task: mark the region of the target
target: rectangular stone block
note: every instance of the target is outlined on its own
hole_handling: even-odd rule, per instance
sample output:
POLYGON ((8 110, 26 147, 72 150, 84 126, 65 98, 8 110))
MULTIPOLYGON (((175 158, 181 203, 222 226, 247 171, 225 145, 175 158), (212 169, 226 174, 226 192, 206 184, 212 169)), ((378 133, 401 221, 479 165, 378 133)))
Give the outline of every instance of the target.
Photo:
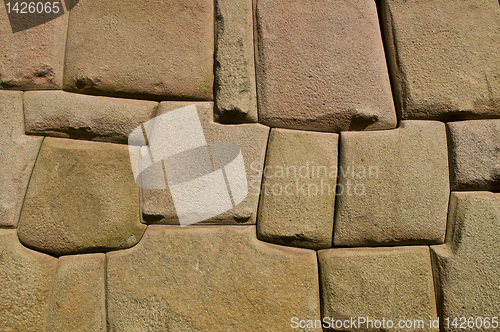
POLYGON ((498 40, 498 27, 500 23, 500 7, 497 0, 471 0, 459 1, 437 0, 433 1, 425 0, 408 1, 404 0, 382 0, 382 25, 385 35, 397 107, 403 119, 450 119, 500 118, 500 59, 497 55, 500 51, 498 40))
POLYGON ((310 1, 278 2, 271 0, 259 0, 256 5, 257 27, 257 79, 259 114, 259 122, 271 127, 332 132, 352 130, 378 130, 395 128, 397 123, 375 2, 371 0, 352 1, 334 0, 325 0, 315 1, 313 6, 310 1))

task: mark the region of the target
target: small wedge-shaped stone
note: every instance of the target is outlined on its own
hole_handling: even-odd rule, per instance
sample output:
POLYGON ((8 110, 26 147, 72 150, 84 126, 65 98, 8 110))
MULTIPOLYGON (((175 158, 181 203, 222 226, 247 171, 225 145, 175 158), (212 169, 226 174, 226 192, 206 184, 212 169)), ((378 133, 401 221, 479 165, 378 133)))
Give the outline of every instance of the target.
POLYGON ((117 143, 127 143, 128 137, 132 130, 152 117, 158 106, 158 102, 93 96, 57 91, 30 91, 24 93, 24 109, 26 133, 69 138, 76 138, 117 143))
POLYGON ((341 134, 340 149, 339 176, 337 190, 337 200, 334 233, 334 245, 346 246, 444 243, 449 195, 449 176, 446 132, 444 123, 432 121, 403 121, 400 128, 391 131, 377 132, 349 132, 341 134))
POLYGON ((385 35, 397 108, 403 119, 466 119, 500 117, 500 47, 498 29, 500 22, 500 8, 498 0, 467 0, 459 1, 437 0, 432 1, 426 0, 382 0, 382 25, 385 35))
MULTIPOLYGON (((107 254, 107 291, 109 331, 280 331, 297 331, 291 328, 291 319, 295 316, 305 320, 320 320, 318 273, 316 253, 312 250, 284 247, 261 242, 256 239, 255 226, 218 226, 204 227, 190 226, 186 227, 153 225, 148 227, 141 242, 132 249, 107 254)), ((311 328, 302 331, 322 331, 311 328)))
POLYGON ((259 112, 259 122, 274 127, 307 130, 334 132, 350 130, 370 130, 391 129, 396 127, 397 122, 376 7, 376 3, 372 0, 345 1, 341 0, 317 0, 312 5, 310 1, 279 2, 272 0, 258 0, 257 7, 258 50, 256 59, 259 112))
POLYGON ((0 229, 0 290, 0 326, 3 331, 18 331, 45 332, 46 323, 51 291, 57 263, 57 258, 27 249, 20 244, 15 230, 0 229))
POLYGON ((331 248, 334 216, 335 192, 337 173, 337 156, 338 138, 337 134, 300 131, 281 129, 272 129, 269 140, 259 209, 258 228, 258 237, 262 240, 279 244, 289 245, 314 249, 331 248))
POLYGON ((84 255, 75 255, 63 256, 59 258, 58 263, 54 286, 52 293, 47 323, 47 331, 56 332, 65 332, 70 331, 75 332, 102 331, 106 331, 105 294, 105 254, 86 254, 84 255))
POLYGON ((0 176, 0 227, 17 227, 22 205, 32 170, 42 141, 42 137, 30 137, 24 135, 23 116, 23 92, 14 92, 0 91, 0 168, 2 172, 0 176))
POLYGON ((56 255, 72 254, 96 251, 106 251, 127 248, 134 245, 140 240, 145 228, 140 222, 139 211, 139 189, 135 183, 130 164, 127 146, 107 143, 79 141, 57 138, 46 138, 43 143, 34 169, 24 204, 18 231, 21 242, 30 248, 56 255))
MULTIPOLYGON (((429 319, 436 320, 437 316, 431 263, 429 247, 414 247, 370 248, 335 249, 323 250, 318 252, 322 301, 322 315, 331 325, 331 318, 344 323, 342 330, 347 332, 366 331, 439 331, 439 328, 430 327, 429 319), (408 320, 412 324, 410 328, 400 328, 398 323, 402 320, 404 325, 408 320), (353 317, 356 325, 351 324, 353 317)), ((338 328, 325 326, 325 331, 338 331, 338 328)))
MULTIPOLYGON (((454 317, 488 317, 490 326, 486 331, 494 330, 491 319, 498 316, 500 309, 500 285, 499 281, 500 269, 500 245, 498 241, 500 234, 500 194, 487 192, 453 192, 450 201, 450 220, 446 243, 442 245, 431 247, 437 285, 439 313, 442 318, 451 317, 447 324, 445 320, 442 331, 456 331, 452 325, 454 317)), ((481 320, 484 328, 485 320, 481 320)), ((484 330, 479 328, 474 331, 484 330)), ((475 320, 476 325, 480 322, 475 320)))
POLYGON ((138 1, 134 0, 111 1, 91 0, 71 0, 76 4, 71 11, 68 28, 68 39, 65 56, 64 81, 64 90, 104 95, 162 100, 173 99, 213 100, 214 7, 213 0, 194 0, 187 2, 172 0, 161 1, 151 0, 138 1))
POLYGON ((500 120, 473 120, 467 121, 451 122, 447 124, 450 140, 452 164, 452 189, 469 190, 496 190, 500 189, 500 120))

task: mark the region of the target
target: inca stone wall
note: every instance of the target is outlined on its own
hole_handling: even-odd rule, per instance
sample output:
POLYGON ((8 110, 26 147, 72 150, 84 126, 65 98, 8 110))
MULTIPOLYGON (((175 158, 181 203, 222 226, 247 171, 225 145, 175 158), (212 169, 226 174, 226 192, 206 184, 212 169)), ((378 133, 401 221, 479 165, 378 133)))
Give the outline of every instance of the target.
POLYGON ((278 2, 269 0, 115 1, 81 0, 43 1, 39 7, 6 1, 0 15, 0 331, 34 332, 143 331, 500 331, 500 3, 496 0, 331 0, 278 2))

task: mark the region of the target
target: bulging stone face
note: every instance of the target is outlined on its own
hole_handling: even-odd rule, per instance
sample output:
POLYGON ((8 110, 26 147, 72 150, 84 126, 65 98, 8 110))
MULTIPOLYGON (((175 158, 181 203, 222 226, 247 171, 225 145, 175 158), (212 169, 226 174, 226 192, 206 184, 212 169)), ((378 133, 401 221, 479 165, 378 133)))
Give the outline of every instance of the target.
POLYGON ((396 103, 403 119, 466 119, 500 117, 500 59, 497 55, 500 51, 498 40, 498 27, 500 23, 500 7, 497 0, 483 0, 451 1, 443 0, 433 1, 419 0, 415 1, 393 0, 383 0, 382 5, 382 20, 386 36, 389 62, 392 68, 391 72, 396 94, 396 103))
POLYGON ((392 131, 364 133, 358 132, 341 133, 340 148, 339 173, 334 234, 334 245, 347 246, 442 243, 445 235, 449 194, 449 177, 446 133, 444 123, 432 121, 403 121, 400 128, 392 131))
POLYGON ((263 183, 259 208, 258 228, 258 238, 264 241, 287 245, 317 249, 331 247, 334 215, 335 195, 337 172, 337 152, 338 134, 308 132, 283 129, 271 129, 265 166, 263 174, 263 183))
POLYGON ((71 11, 68 30, 64 77, 64 89, 69 91, 153 99, 186 99, 211 100, 213 93, 213 57, 214 39, 213 0, 198 0, 187 3, 171 0, 159 2, 150 0, 138 2, 131 0, 117 2, 113 1, 79 0, 71 11))
MULTIPOLYGON (((275 246, 257 241, 254 227, 249 226, 233 227, 198 227, 194 226, 182 227, 149 225, 142 241, 132 249, 107 254, 107 280, 108 324, 110 331, 170 330, 175 331, 235 331, 239 330, 258 331, 292 331, 290 319, 295 316, 312 320, 319 319, 319 291, 316 254, 310 250, 275 246)), ((322 331, 311 328, 303 331, 322 331)))
POLYGON ((139 241, 145 228, 140 222, 139 213, 139 189, 135 184, 131 169, 127 147, 108 143, 77 141, 54 138, 46 138, 43 143, 32 176, 23 208, 18 233, 22 243, 31 248, 56 255, 72 254, 85 252, 114 250, 131 247, 139 241))
POLYGON ((370 0, 350 2, 338 0, 333 1, 327 0, 316 1, 313 6, 307 1, 286 2, 281 3, 271 0, 259 0, 257 4, 258 51, 257 56, 257 78, 259 113, 259 122, 274 127, 320 131, 336 132, 350 130, 375 130, 395 128, 397 123, 375 2, 370 0))

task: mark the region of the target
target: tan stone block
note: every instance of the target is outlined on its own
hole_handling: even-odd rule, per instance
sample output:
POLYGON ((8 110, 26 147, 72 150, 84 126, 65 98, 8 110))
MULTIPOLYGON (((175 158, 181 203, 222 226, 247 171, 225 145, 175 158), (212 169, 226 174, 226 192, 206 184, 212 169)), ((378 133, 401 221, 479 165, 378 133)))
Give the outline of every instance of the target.
MULTIPOLYGON (((291 318, 295 316, 312 320, 319 319, 319 291, 316 253, 310 250, 277 246, 257 241, 254 226, 202 227, 193 226, 185 227, 149 225, 141 242, 131 250, 107 253, 107 280, 108 324, 110 331, 136 331, 143 330, 166 331, 295 331, 291 326, 291 318)), ((321 329, 303 329, 303 331, 321 331, 321 329)))
POLYGON ((500 59, 497 55, 500 51, 498 40, 498 27, 500 23, 500 8, 497 0, 475 0, 457 1, 437 0, 433 1, 423 0, 410 1, 398 0, 382 0, 382 23, 385 33, 397 108, 403 119, 466 119, 500 117, 500 59))
POLYGON ((21 242, 31 248, 56 255, 72 254, 96 251, 106 251, 127 248, 135 245, 140 239, 146 227, 140 223, 139 210, 139 189, 134 181, 126 146, 95 142, 78 141, 56 138, 46 138, 41 147, 26 196, 18 231, 21 242))
POLYGON ((448 324, 444 321, 443 331, 456 331, 452 324, 455 317, 459 317, 457 324, 461 325, 460 317, 484 317, 489 317, 490 329, 484 329, 484 319, 482 328, 472 328, 476 331, 488 331, 497 329, 492 325, 492 317, 497 317, 500 310, 500 284, 497 279, 500 274, 500 245, 498 241, 500 225, 500 194, 487 192, 453 192, 450 201, 450 216, 446 244, 437 246, 430 246, 435 270, 436 290, 438 295, 439 313, 442 318, 450 317, 448 324))
POLYGON ((70 138, 74 138, 119 143, 127 143, 130 132, 144 122, 152 118, 158 106, 158 102, 93 96, 57 91, 29 91, 24 93, 24 108, 26 132, 32 134, 70 138))
MULTIPOLYGON (((433 280, 429 248, 421 246, 409 247, 332 249, 318 251, 322 300, 322 316, 342 321, 348 320, 349 326, 341 331, 439 331, 439 328, 430 328, 429 319, 437 320, 433 280), (412 328, 398 328, 399 320, 411 321, 412 328), (359 324, 358 316, 374 321, 371 326, 366 323, 359 324), (350 320, 352 316, 358 324, 352 327, 350 320), (388 321, 392 321, 393 327, 387 328, 392 324, 388 321)), ((326 328, 326 331, 339 330, 326 328)))
POLYGON ((0 227, 17 227, 22 206, 31 173, 42 141, 42 137, 29 137, 24 135, 23 116, 23 96, 22 92, 14 92, 0 91, 0 125, 2 130, 0 130, 0 168, 2 171, 0 178, 0 186, 2 189, 0 192, 0 227))
POLYGON ((148 99, 180 99, 213 100, 214 9, 212 0, 197 0, 187 3, 171 0, 159 2, 153 0, 137 1, 133 0, 115 1, 80 0, 71 11, 69 22, 64 75, 64 89, 69 91, 148 99))
POLYGON ((57 258, 27 249, 20 244, 15 230, 0 229, 0 289, 0 325, 3 331, 22 331, 45 332, 47 313, 57 262, 57 258))
MULTIPOLYGON (((213 121, 213 103, 200 103, 195 103, 207 143, 214 142, 231 142, 236 144, 240 147, 245 165, 248 185, 248 195, 240 204, 219 215, 201 222, 211 224, 255 224, 262 178, 258 174, 262 174, 269 132, 269 127, 257 124, 222 125, 213 121)), ((169 188, 165 190, 153 189, 141 189, 141 204, 144 221, 149 224, 180 224, 169 188)), ((173 110, 194 104, 190 102, 162 102, 159 107, 157 116, 173 110)))
POLYGON ((449 176, 446 132, 444 123, 431 121, 403 121, 400 128, 390 131, 365 133, 357 132, 341 133, 339 157, 340 155, 334 234, 334 245, 347 246, 444 243, 449 195, 449 176))
POLYGON ((59 257, 57 269, 49 310, 47 325, 47 331, 75 332, 102 331, 106 331, 105 274, 105 254, 88 254, 84 255, 72 255, 59 257))
POLYGON ((223 123, 258 122, 255 74, 254 53, 253 9, 252 0, 215 0, 216 10, 216 40, 215 59, 216 63, 215 70, 215 111, 214 115, 215 121, 223 123))
POLYGON ((449 134, 451 150, 452 174, 452 189, 470 190, 472 189, 483 190, 493 190, 500 189, 500 120, 471 120, 471 121, 449 122, 447 126, 449 134))
POLYGON ((282 129, 272 129, 269 140, 259 209, 258 228, 258 236, 261 240, 274 243, 316 249, 330 248, 332 244, 332 239, 337 172, 338 134, 310 132, 282 129))
POLYGON ((258 38, 257 69, 257 80, 259 111, 259 122, 274 127, 320 131, 336 132, 350 130, 378 130, 395 128, 397 123, 375 2, 371 0, 354 1, 328 0, 315 1, 314 5, 304 0, 291 3, 268 0, 258 0, 257 5, 257 26, 258 38))

